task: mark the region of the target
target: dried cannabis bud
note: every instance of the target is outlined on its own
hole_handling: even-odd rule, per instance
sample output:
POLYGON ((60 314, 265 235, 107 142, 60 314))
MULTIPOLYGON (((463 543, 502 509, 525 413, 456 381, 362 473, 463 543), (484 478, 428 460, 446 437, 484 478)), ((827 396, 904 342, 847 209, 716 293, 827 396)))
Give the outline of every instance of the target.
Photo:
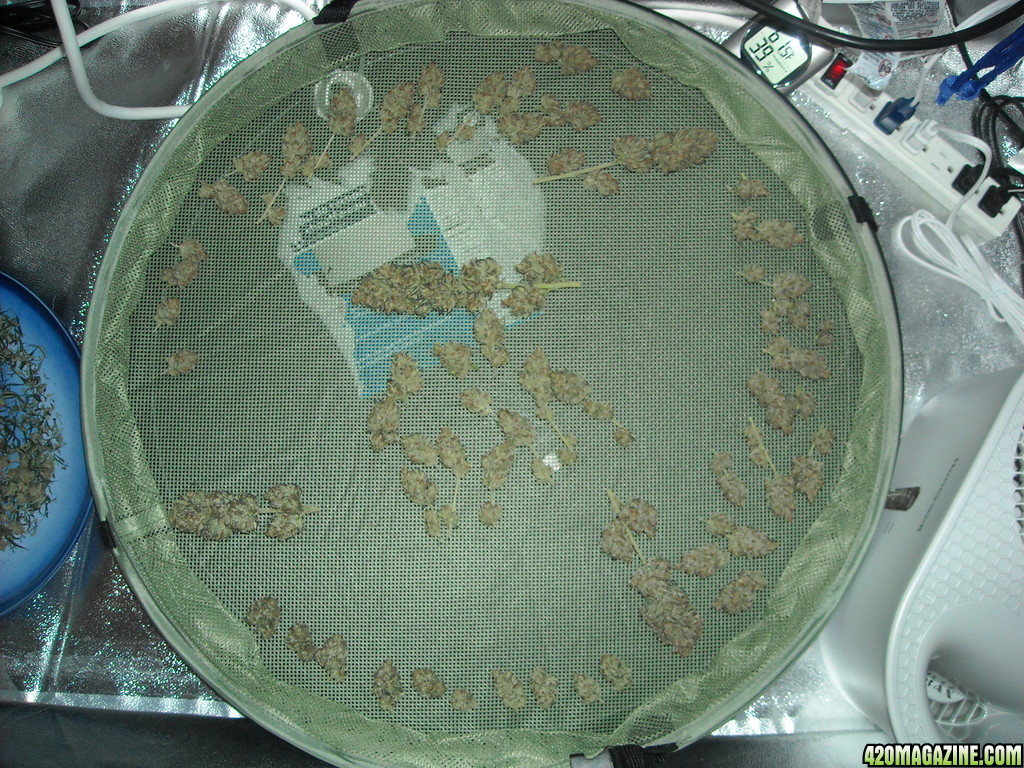
POLYGON ((185 259, 175 263, 174 265, 163 270, 160 278, 171 287, 184 288, 191 284, 198 275, 199 269, 199 264, 198 260, 185 259))
POLYGON ((735 579, 724 586, 713 605, 715 609, 731 614, 736 614, 748 610, 753 607, 756 592, 765 588, 767 583, 762 573, 755 571, 742 571, 735 579))
POLYGON ((442 87, 445 81, 445 75, 436 62, 432 61, 424 67, 419 77, 417 85, 419 94, 422 98, 424 108, 429 109, 438 107, 441 103, 442 87))
POLYGON ((526 446, 534 442, 536 438, 536 430, 524 416, 505 409, 501 409, 497 411, 498 426, 514 447, 526 446))
POLYGON ((519 374, 519 384, 533 396, 538 406, 544 406, 549 402, 552 396, 550 379, 551 369, 546 355, 542 349, 538 348, 525 358, 519 374))
POLYGON ((522 259, 515 268, 528 283, 550 283, 559 279, 562 275, 562 267, 552 255, 533 252, 522 259))
POLYGON ((481 506, 479 513, 479 519, 482 524, 489 526, 495 525, 502 515, 503 510, 500 504, 489 502, 481 506))
POLYGON ((830 454, 835 438, 833 431, 822 426, 813 434, 811 442, 812 450, 820 454, 830 454))
POLYGON ((495 72, 486 76, 472 95, 472 99, 478 111, 483 114, 490 114, 498 108, 504 100, 507 92, 508 85, 503 72, 495 72))
POLYGON ((310 661, 314 659, 317 649, 313 641, 311 632, 309 626, 303 623, 297 623, 292 625, 287 634, 286 643, 297 655, 300 661, 310 661))
POLYGON ((383 450, 386 445, 397 443, 399 438, 397 433, 400 415, 396 400, 390 397, 386 397, 374 403, 370 410, 367 420, 367 428, 370 438, 370 442, 373 449, 379 452, 383 450))
POLYGON ((167 358, 167 367, 161 372, 173 377, 182 376, 192 371, 195 367, 198 361, 198 354, 192 351, 183 349, 175 352, 167 358))
POLYGON ((506 440, 481 457, 481 464, 483 471, 483 483, 489 490, 495 490, 501 487, 506 481, 514 461, 514 444, 510 441, 506 440))
POLYGON ((176 296, 162 301, 155 310, 153 318, 155 323, 158 327, 174 325, 178 321, 181 311, 181 302, 176 296))
POLYGON ((386 134, 394 134, 401 125, 402 121, 407 117, 414 100, 416 86, 411 82, 404 82, 393 87, 382 99, 380 110, 381 131, 386 134))
POLYGON ((651 142, 639 137, 629 135, 617 137, 613 142, 612 151, 618 162, 632 172, 647 173, 653 166, 653 158, 651 154, 651 142))
POLYGON ((372 691, 380 706, 389 711, 394 711, 397 702, 403 692, 403 688, 398 670, 391 659, 385 659, 374 673, 372 691))
POLYGON ((416 360, 406 353, 398 353, 393 356, 388 389, 390 395, 401 401, 406 401, 408 397, 421 391, 424 385, 421 371, 416 360))
POLYGON ((583 153, 571 148, 567 148, 551 155, 548 160, 547 165, 549 174, 557 176, 575 171, 584 167, 586 158, 583 153))
POLYGON ((647 598, 655 597, 663 591, 674 586, 672 576, 672 564, 663 558, 654 558, 635 571, 628 582, 628 586, 638 591, 642 597, 647 598))
POLYGON ((726 536, 736 530, 737 524, 735 520, 729 515, 725 513, 715 513, 705 520, 705 524, 710 534, 719 537, 726 536))
POLYGON ((460 688, 452 691, 450 695, 450 704, 453 710, 461 712, 471 711, 477 708, 477 703, 475 697, 466 689, 460 688))
POLYGON ((739 526, 727 534, 728 547, 730 554, 739 557, 759 558, 767 556, 777 548, 778 544, 763 533, 747 526, 739 526))
POLYGON ((766 186, 762 181, 750 178, 742 174, 740 179, 732 189, 736 196, 745 201, 757 198, 767 197, 769 192, 766 186))
POLYGON ((816 406, 816 401, 814 397, 808 393, 798 388, 793 396, 793 401, 797 414, 803 418, 808 419, 813 416, 816 406))
POLYGON ((824 485, 824 467, 823 463, 808 456, 798 456, 793 459, 791 470, 796 490, 805 495, 809 502, 813 502, 824 485))
POLYGON ((266 205, 263 216, 272 226, 279 226, 282 224, 287 211, 283 206, 275 205, 276 195, 270 193, 266 193, 261 198, 266 205))
POLYGON ((330 636, 314 654, 314 660, 323 668, 330 678, 339 681, 343 681, 347 674, 347 643, 338 633, 330 636))
POLYGON ((434 344, 433 353, 439 360, 442 366, 457 378, 462 378, 475 368, 471 360, 472 350, 468 345, 456 342, 450 342, 443 344, 434 344))
POLYGON ((605 171, 592 171, 585 176, 583 182, 584 188, 593 189, 603 196, 610 196, 616 194, 620 191, 620 184, 614 176, 605 171))
POLYGON ((809 322, 812 309, 811 305, 805 301, 796 301, 791 304, 787 316, 788 321, 794 328, 805 329, 809 328, 809 322))
POLYGON ((562 73, 568 75, 578 74, 588 72, 599 64, 597 60, 586 47, 575 45, 567 45, 562 47, 558 58, 561 66, 562 73))
POLYGON ((509 355, 508 350, 504 347, 505 335, 504 325, 493 311, 485 308, 477 317, 474 323, 473 333, 475 338, 481 345, 482 354, 491 362, 493 368, 499 368, 507 362, 509 355))
POLYGON ((632 498, 624 508, 620 507, 620 512, 618 516, 632 531, 646 535, 650 540, 656 536, 657 517, 658 513, 654 506, 638 498, 632 498))
POLYGON ((608 681, 612 686, 614 691, 619 692, 633 685, 632 671, 618 656, 611 654, 605 654, 601 656, 599 666, 600 672, 608 681))
POLYGON ((232 162, 236 171, 242 174, 245 179, 250 181, 258 179, 267 169, 272 158, 269 154, 259 151, 253 151, 244 155, 233 158, 232 162))
POLYGON ((574 673, 573 678, 574 686, 579 697, 584 704, 598 703, 603 701, 601 694, 600 684, 594 678, 584 675, 574 673))
POLYGON ((614 410, 610 404, 597 402, 588 399, 581 402, 585 413, 592 418, 603 421, 612 421, 614 418, 614 410))
POLYGON ((414 690, 424 698, 433 699, 438 699, 444 697, 447 692, 447 686, 435 672, 428 668, 419 668, 413 670, 411 677, 414 690))
POLYGON ((772 282, 772 288, 774 296, 778 299, 796 299, 803 295, 813 288, 813 284, 805 277, 799 273, 791 272, 787 272, 776 275, 772 282))
POLYGON ((270 638, 276 630, 281 614, 281 609, 278 599, 273 597, 263 597, 254 601, 247 612, 245 620, 251 626, 264 638, 270 638))
POLYGON ((237 215, 245 214, 248 210, 248 203, 242 195, 223 178, 211 184, 201 184, 198 193, 202 199, 212 199, 219 209, 227 213, 237 215))
POLYGON ((573 128, 578 132, 582 132, 598 124, 602 120, 602 116, 596 107, 588 102, 578 101, 574 101, 567 105, 562 114, 563 119, 573 128))
POLYGON ((466 457, 465 447, 455 433, 450 428, 441 428, 437 440, 437 447, 441 462, 445 467, 451 470, 458 480, 464 477, 470 472, 470 467, 466 457))
POLYGON ((472 413, 488 416, 492 414, 492 397, 478 388, 463 391, 460 395, 460 399, 464 407, 472 413))
POLYGON ((512 98, 519 99, 528 97, 534 94, 536 83, 536 77, 530 66, 523 66, 512 75, 508 88, 508 95, 512 98))
POLYGON ((634 442, 634 438, 631 432, 627 429, 623 427, 618 427, 615 432, 614 435, 615 442, 622 447, 627 447, 634 442))
POLYGON ((727 471, 717 476, 716 482, 727 501, 735 506, 739 507, 743 507, 748 492, 746 486, 736 473, 731 471, 727 471))
POLYGON ((203 492, 187 491, 172 503, 168 516, 169 523, 176 528, 212 540, 224 540, 234 533, 250 533, 255 530, 258 512, 256 498, 248 494, 234 495, 221 491, 203 492))
POLYGON ((406 457, 414 464, 429 466, 436 466, 438 461, 438 453, 432 442, 422 435, 407 435, 401 437, 401 444, 406 457))
POLYGON ((653 139, 651 152, 654 163, 663 173, 672 173, 701 164, 716 150, 719 136, 709 130, 701 128, 685 128, 677 131, 657 134, 653 139))
POLYGON ((433 509, 425 509, 423 515, 425 531, 429 537, 438 539, 442 537, 441 518, 437 511, 433 509))
POLYGON ((545 301, 545 291, 529 285, 519 285, 513 289, 507 297, 502 301, 502 305, 507 307, 514 316, 523 317, 530 315, 543 308, 545 301))
POLYGON ((760 219, 760 214, 748 208, 737 212, 731 213, 730 215, 734 222, 733 229, 733 233, 738 241, 758 241, 760 237, 757 231, 757 225, 760 219))
POLYGON ((545 124, 551 126, 565 125, 564 108, 561 102, 555 97, 549 94, 541 95, 539 100, 541 109, 545 114, 545 124))
POLYGON ((546 484, 554 484, 553 473, 553 468, 540 456, 536 456, 532 461, 531 466, 531 470, 535 478, 540 482, 546 484))
POLYGON ((522 683, 514 673, 501 670, 492 670, 492 679, 496 693, 505 705, 511 709, 522 709, 526 703, 526 695, 522 683))
POLYGON ((758 239, 778 249, 787 249, 804 242, 804 238, 797 230, 793 222, 780 220, 769 220, 758 223, 757 230, 758 239))
POLYGON ((550 372, 551 392, 554 398, 561 402, 571 404, 580 404, 589 397, 591 390, 590 385, 579 375, 570 371, 563 370, 550 372))
POLYGON ((664 588, 655 595, 645 600, 641 610, 642 617, 661 642, 672 647, 675 652, 684 658, 691 653, 703 630, 703 621, 697 612, 691 608, 688 594, 679 587, 673 585, 664 588))
POLYGON ((369 138, 363 134, 354 135, 349 142, 348 147, 351 159, 354 159, 360 156, 366 149, 369 145, 369 138))
POLYGON ((535 50, 535 56, 537 60, 546 63, 554 63, 560 58, 562 51, 562 43, 555 41, 555 42, 538 44, 535 50))
MULTIPOLYGON (((761 221, 760 214, 749 208, 730 214, 734 221, 734 236, 740 241, 764 242, 778 249, 786 249, 804 242, 804 238, 797 230, 792 222, 780 220, 771 220, 761 221)), ((780 298, 795 298, 791 296, 780 296, 776 295, 780 298)))
POLYGON ((766 270, 761 266, 752 264, 744 267, 741 275, 746 282, 751 283, 763 283, 766 279, 766 270))
POLYGON ((834 339, 832 332, 833 328, 833 324, 831 320, 825 319, 820 325, 816 339, 816 343, 821 346, 827 346, 831 345, 834 339))
POLYGON ((514 145, 519 146, 523 145, 534 139, 538 138, 546 125, 545 117, 537 113, 510 113, 502 116, 496 123, 497 130, 514 145))
POLYGON ((618 518, 613 518, 602 531, 600 542, 600 547, 603 552, 613 559, 631 563, 635 553, 635 550, 628 526, 618 518))
POLYGON ((728 562, 729 554, 720 548, 717 544, 711 543, 693 549, 683 554, 679 560, 679 568, 689 575, 705 578, 709 577, 719 568, 723 566, 728 562))
POLYGON ((733 458, 731 453, 726 452, 724 453, 715 453, 709 467, 715 475, 720 475, 731 469, 733 465, 733 458))
POLYGON ((275 538, 283 541, 294 537, 304 529, 304 520, 302 516, 297 514, 283 512, 278 514, 272 519, 267 528, 266 535, 271 538, 275 538))
POLYGON ((279 170, 284 179, 292 178, 303 170, 310 157, 313 150, 306 126, 301 123, 296 123, 289 126, 285 131, 282 138, 282 154, 283 160, 279 170))
POLYGON ((332 94, 329 102, 327 120, 329 129, 336 135, 350 136, 354 133, 358 116, 356 99, 351 88, 343 86, 332 94))
POLYGON ((256 497, 251 494, 243 494, 238 496, 226 495, 226 499, 222 502, 221 519, 230 530, 240 533, 251 533, 256 529, 259 509, 256 497))
POLYGON ((436 485, 424 472, 404 466, 401 470, 401 483, 406 496, 414 503, 418 505, 428 507, 437 499, 438 489, 436 485))
POLYGON ((532 693, 539 706, 543 709, 548 710, 554 705, 557 695, 558 682, 556 678, 548 674, 545 668, 538 666, 533 669, 530 679, 532 693))
POLYGON ((765 491, 767 504, 774 515, 789 521, 793 520, 796 506, 795 495, 795 484, 792 475, 776 475, 765 480, 765 491))
POLYGON ((651 98, 651 84, 638 68, 629 68, 625 70, 614 73, 611 78, 611 91, 629 100, 643 100, 651 98))

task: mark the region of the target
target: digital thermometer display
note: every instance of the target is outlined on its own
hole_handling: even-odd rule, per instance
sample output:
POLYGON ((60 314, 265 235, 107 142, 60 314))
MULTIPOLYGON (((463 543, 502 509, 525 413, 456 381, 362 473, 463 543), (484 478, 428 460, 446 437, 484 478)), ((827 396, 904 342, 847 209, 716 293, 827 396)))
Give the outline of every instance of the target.
POLYGON ((811 47, 803 38, 785 33, 765 25, 758 25, 753 27, 744 39, 742 46, 742 58, 760 75, 775 87, 788 85, 801 75, 811 59, 811 47))

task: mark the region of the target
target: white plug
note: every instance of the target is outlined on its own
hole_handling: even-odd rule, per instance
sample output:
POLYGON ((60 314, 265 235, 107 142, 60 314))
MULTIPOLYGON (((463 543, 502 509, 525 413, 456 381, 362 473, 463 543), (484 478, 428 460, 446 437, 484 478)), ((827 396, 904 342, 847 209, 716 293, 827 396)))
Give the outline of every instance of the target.
POLYGON ((884 132, 873 122, 883 106, 892 100, 886 93, 867 93, 849 77, 842 78, 833 88, 821 81, 820 77, 812 77, 797 90, 821 106, 835 123, 863 141, 869 151, 881 157, 883 166, 891 170, 903 184, 915 184, 932 202, 928 207, 943 220, 955 209, 959 209, 954 224, 957 234, 969 234, 977 243, 985 242, 1000 236, 1009 226, 1020 209, 1020 202, 1015 199, 1007 201, 996 216, 990 216, 978 206, 985 194, 999 184, 988 177, 967 199, 953 184, 963 167, 976 164, 939 133, 941 127, 933 120, 924 120, 911 116, 889 135, 884 132))
POLYGON ((939 135, 939 125, 935 120, 916 121, 902 130, 901 143, 911 154, 918 154, 925 150, 932 141, 939 135))

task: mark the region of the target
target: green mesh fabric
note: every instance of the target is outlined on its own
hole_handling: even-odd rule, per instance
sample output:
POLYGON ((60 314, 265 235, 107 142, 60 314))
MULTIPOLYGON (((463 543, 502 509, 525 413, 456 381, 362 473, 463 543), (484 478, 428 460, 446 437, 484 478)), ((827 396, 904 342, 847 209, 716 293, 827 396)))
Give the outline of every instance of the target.
MULTIPOLYGON (((729 717, 766 686, 805 647, 839 597, 877 516, 893 459, 900 399, 897 331, 878 249, 849 214, 845 185, 830 158, 775 94, 748 82, 736 63, 704 40, 642 11, 575 3, 454 1, 365 5, 343 26, 298 29, 227 76, 177 125, 127 205, 100 275, 83 358, 89 460, 99 507, 115 531, 122 562, 152 615, 185 659, 237 707, 285 737, 334 763, 400 766, 553 766, 613 744, 693 740, 729 717), (580 288, 551 293, 544 311, 507 326, 511 363, 496 372, 477 354, 477 369, 459 381, 429 360, 434 341, 473 341, 469 314, 396 321, 347 304, 356 276, 422 235, 442 236, 450 266, 487 255, 511 266, 533 249, 553 253, 580 288), (762 484, 769 472, 749 462, 742 428, 764 414, 744 387, 751 372, 770 369, 758 312, 771 302, 771 290, 738 277, 750 262, 811 279, 812 330, 786 332, 808 346, 821 319, 834 323, 826 382, 778 373, 788 392, 800 385, 817 397, 817 413, 788 436, 767 427, 766 447, 785 468, 821 425, 836 432, 823 492, 788 522, 767 511, 762 484), (498 495, 506 515, 491 529, 475 517, 487 495, 479 481, 479 456, 500 440, 496 425, 459 406, 460 391, 479 386, 503 406, 531 414, 532 402, 516 381, 519 364, 540 346, 554 365, 581 373, 637 439, 625 450, 614 444, 611 427, 566 407, 555 412, 561 430, 577 435, 580 461, 557 470, 552 488, 533 482, 524 456, 498 495), (639 617, 640 597, 625 585, 635 567, 608 559, 597 546, 610 514, 607 490, 648 500, 660 510, 658 535, 640 548, 674 561, 687 549, 714 541, 702 520, 723 511, 780 542, 765 559, 735 558, 708 579, 676 574, 705 623, 701 640, 685 659, 660 643, 639 617), (432 60, 446 72, 443 105, 428 116, 424 136, 380 136, 357 162, 348 160, 343 141, 331 144, 332 167, 283 187, 284 225, 257 224, 263 195, 277 191, 281 134, 300 120, 320 152, 330 135, 316 108, 316 84, 336 71, 360 73, 375 89, 368 130, 381 96, 432 60), (405 350, 422 358, 426 389, 402 407, 401 432, 431 435, 448 425, 461 437, 476 468, 458 492, 460 524, 449 541, 432 540, 399 485, 401 450, 371 451, 364 426, 392 352, 405 350), (472 91, 486 75, 530 65, 537 76, 537 95, 593 102, 604 119, 583 133, 560 127, 515 148, 482 123, 475 143, 439 153, 433 140, 451 114, 470 112, 472 91), (320 506, 300 535, 282 543, 257 532, 216 543, 173 529, 166 518, 172 502, 188 489, 260 494, 280 482, 300 485, 306 502, 320 506), (719 148, 705 164, 672 175, 615 170, 622 192, 603 198, 573 178, 534 185, 553 151, 576 147, 593 163, 609 162, 613 137, 704 127, 719 134, 719 148), (270 170, 257 181, 228 177, 250 203, 245 216, 226 215, 195 192, 230 171, 232 158, 257 149, 276 156, 270 170), (295 267, 310 242, 370 214, 389 226, 350 252, 316 252, 338 269, 324 282, 295 267), (308 623, 318 643, 338 632, 349 642, 348 676, 339 683, 286 647, 284 634, 294 621, 308 623), (560 680, 556 706, 508 709, 492 691, 491 670, 511 670, 526 683, 537 664, 560 680), (795 224, 807 242, 786 250, 734 238, 730 213, 748 207, 795 224), (575 673, 601 679, 597 662, 605 652, 619 656, 632 667, 635 685, 618 693, 604 682, 601 703, 583 704, 571 686, 575 673), (763 571, 768 583, 751 610, 732 616, 710 607, 725 583, 747 568, 763 571), (409 673, 422 666, 475 695, 478 708, 464 713, 411 691, 409 673), (573 77, 533 59, 536 44, 555 38, 590 49, 601 65, 573 77), (751 494, 740 510, 724 501, 707 463, 715 451, 731 451, 751 494), (177 291, 159 278, 177 259, 176 244, 194 237, 210 253, 193 284, 177 291), (380 708, 370 693, 374 669, 393 658, 407 689, 393 714, 380 708), (279 598, 283 616, 272 638, 259 638, 243 620, 250 604, 264 595, 279 598), (639 66, 652 82, 653 99, 631 103, 610 92, 610 75, 639 66), (161 374, 168 356, 181 348, 199 352, 197 369, 179 378, 161 374), (172 327, 154 329, 153 311, 169 295, 182 298, 182 318, 172 327), (764 181, 771 195, 744 203, 730 190, 743 175, 764 181)), ((536 450, 549 457, 560 447, 556 434, 542 428, 536 450)), ((454 492, 451 475, 433 469, 444 500, 454 492)))

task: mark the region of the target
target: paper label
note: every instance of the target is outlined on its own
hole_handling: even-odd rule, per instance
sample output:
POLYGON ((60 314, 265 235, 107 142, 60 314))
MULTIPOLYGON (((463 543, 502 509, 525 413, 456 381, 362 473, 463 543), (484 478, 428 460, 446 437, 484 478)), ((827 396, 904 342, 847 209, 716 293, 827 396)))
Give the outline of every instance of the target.
MULTIPOLYGON (((502 265, 504 280, 518 281, 513 267, 527 254, 543 249, 545 230, 544 198, 532 181, 535 173, 526 158, 500 136, 489 117, 470 142, 455 142, 427 168, 410 168, 404 211, 381 211, 370 194, 373 161, 367 154, 347 164, 332 181, 315 178, 287 186, 283 198, 288 212, 281 227, 279 257, 293 277, 300 299, 318 315, 354 370, 362 398, 378 396, 386 387, 392 356, 397 352, 408 352, 424 366, 438 363, 432 352, 434 343, 452 341, 471 343, 474 315, 463 309, 423 317, 388 315, 351 303, 351 294, 361 276, 392 260, 414 262, 421 259, 436 261, 454 275, 467 261, 490 257, 502 265)), ((452 113, 434 127, 434 132, 453 129, 464 116, 452 113)), ((509 324, 512 319, 495 297, 491 307, 509 324)))
POLYGON ((869 87, 875 90, 884 90, 888 84, 895 69, 902 55, 895 52, 882 53, 884 52, 862 51, 850 69, 850 71, 862 78, 869 87))
MULTIPOLYGON (((945 0, 907 0, 903 2, 879 2, 854 4, 850 6, 862 35, 876 39, 918 39, 931 37, 951 30, 945 0)), ((903 54, 904 57, 925 55, 929 52, 903 54)))

